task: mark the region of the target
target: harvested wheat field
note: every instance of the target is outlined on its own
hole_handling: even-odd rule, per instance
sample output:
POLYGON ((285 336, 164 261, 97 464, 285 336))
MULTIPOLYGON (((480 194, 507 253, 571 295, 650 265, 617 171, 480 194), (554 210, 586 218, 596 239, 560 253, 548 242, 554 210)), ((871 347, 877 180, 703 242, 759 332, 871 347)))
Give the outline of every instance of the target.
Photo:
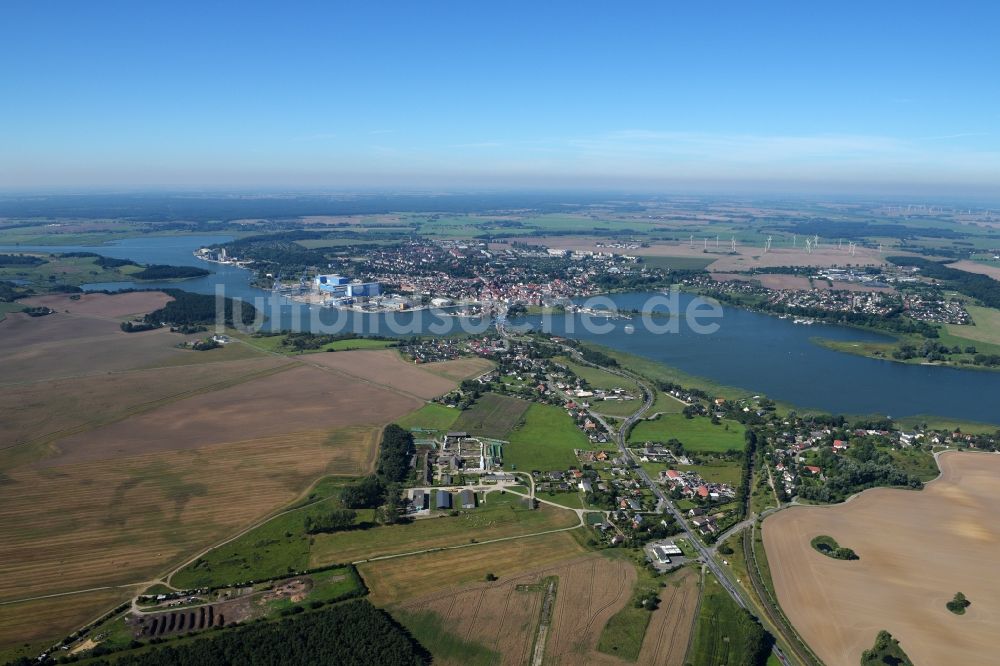
MULTIPOLYGON (((449 635, 502 654, 502 664, 511 666, 529 663, 532 646, 537 632, 545 578, 558 578, 556 600, 545 650, 545 663, 565 664, 594 663, 604 657, 593 651, 601 631, 608 619, 628 602, 636 576, 635 568, 625 561, 591 555, 505 577, 495 582, 483 582, 414 599, 397 607, 407 614, 430 612, 437 616, 449 635)), ((610 663, 624 663, 609 657, 610 663)), ((441 663, 462 663, 445 659, 441 663)))
POLYGON ((644 666, 682 666, 693 629, 700 593, 698 571, 692 567, 687 567, 671 576, 668 586, 660 590, 661 602, 659 608, 652 613, 642 645, 637 663, 644 666))
POLYGON ((476 377, 491 370, 496 364, 486 359, 475 357, 429 363, 421 365, 420 368, 454 381, 459 381, 476 377))
POLYGON ((0 325, 0 364, 3 368, 0 384, 6 385, 65 377, 102 374, 158 365, 183 356, 190 358, 195 353, 176 348, 178 343, 192 338, 171 333, 166 328, 137 333, 124 333, 114 321, 58 313, 36 318, 21 314, 9 315, 0 325))
POLYGON ((424 369, 420 366, 404 361, 396 350, 384 349, 382 350, 360 350, 310 355, 302 359, 304 362, 331 369, 378 386, 386 387, 424 399, 429 399, 446 393, 456 385, 454 381, 424 369))
MULTIPOLYGON (((535 575, 525 574, 490 583, 478 583, 459 590, 452 590, 418 599, 394 608, 393 613, 412 622, 426 621, 424 614, 432 614, 445 638, 459 638, 465 642, 478 645, 502 656, 498 663, 511 666, 519 666, 528 663, 534 636, 537 631, 542 594, 535 575)), ((465 662, 466 655, 435 655, 435 663, 459 666, 465 662)))
POLYGON ((346 380, 320 369, 292 362, 272 374, 227 388, 172 402, 161 407, 103 427, 67 437, 56 444, 63 453, 46 463, 62 465, 116 456, 126 456, 152 452, 191 449, 218 443, 243 439, 251 432, 256 438, 281 435, 286 433, 357 425, 385 423, 414 410, 422 404, 418 399, 362 382, 346 380))
POLYGON ((1000 455, 950 452, 939 456, 942 475, 919 492, 894 489, 871 489, 845 504, 829 507, 794 507, 769 516, 763 524, 763 537, 778 600, 794 626, 820 658, 830 666, 854 666, 882 628, 891 632, 915 664, 994 664, 1000 647, 1000 579, 995 574, 995 564, 1000 553, 1000 455), (842 546, 854 549, 861 559, 854 561, 833 560, 810 547, 810 540, 819 535, 830 535, 842 546), (953 615, 944 605, 960 590, 972 603, 964 616, 953 615))
POLYGON ((808 290, 812 288, 808 277, 796 275, 774 274, 758 274, 754 275, 727 273, 712 273, 713 279, 718 282, 729 281, 754 282, 758 283, 763 287, 771 289, 808 290))
POLYGON ((127 600, 137 591, 133 588, 115 588, 34 601, 0 605, 0 661, 5 663, 21 656, 34 657, 60 639, 117 605, 127 600), (4 646, 11 646, 7 651, 4 646))
POLYGON ((269 357, 254 360, 132 371, 75 378, 50 380, 15 386, 0 387, 0 450, 13 445, 40 441, 70 434, 76 429, 96 427, 143 412, 173 401, 248 380, 285 363, 282 359, 269 357))
POLYGON ((567 664, 592 663, 601 658, 596 651, 596 646, 602 630, 607 621, 630 601, 637 575, 633 565, 621 559, 610 559, 597 556, 562 568, 553 574, 559 577, 554 611, 545 650, 545 664, 567 664))
POLYGON ((149 291, 114 294, 89 293, 80 295, 74 300, 70 295, 56 294, 37 296, 25 299, 20 302, 30 306, 46 306, 58 312, 68 312, 73 314, 103 318, 119 319, 130 315, 145 314, 161 308, 174 298, 162 292, 149 291))
POLYGON ((450 588, 466 583, 481 581, 487 573, 493 573, 501 578, 582 554, 584 550, 571 535, 565 532, 553 533, 492 543, 362 563, 358 567, 371 591, 371 601, 377 605, 396 603, 424 595, 432 591, 450 588))
POLYGON ((295 499, 315 478, 340 471, 349 459, 350 474, 370 463, 375 436, 369 431, 354 429, 350 435, 318 431, 115 459, 40 469, 19 468, 5 473, 0 490, 0 601, 62 591, 139 582, 147 579, 295 499))
POLYGON ((1000 280, 1000 266, 992 265, 970 260, 962 260, 960 261, 948 264, 949 267, 961 270, 968 272, 986 275, 996 280, 1000 280))

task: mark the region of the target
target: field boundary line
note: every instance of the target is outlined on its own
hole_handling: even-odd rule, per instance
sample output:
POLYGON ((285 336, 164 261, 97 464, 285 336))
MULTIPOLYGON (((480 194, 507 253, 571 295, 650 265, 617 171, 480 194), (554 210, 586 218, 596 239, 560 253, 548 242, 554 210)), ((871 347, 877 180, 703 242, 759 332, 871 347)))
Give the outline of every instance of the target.
POLYGON ((102 586, 78 590, 54 593, 17 599, 4 600, 0 600, 0 606, 11 605, 67 596, 71 596, 75 595, 108 590, 133 588, 145 585, 148 581, 118 585, 102 586))
POLYGON ((753 566, 752 570, 748 565, 748 574, 751 580, 751 584, 761 602, 762 607, 769 619, 784 639, 786 643, 803 665, 810 666, 823 663, 798 633, 781 608, 776 598, 771 596, 771 592, 763 582, 763 576, 758 563, 754 546, 755 542, 754 532, 756 525, 752 524, 751 529, 745 532, 742 539, 745 559, 748 554, 753 566))
POLYGON ((402 553, 384 555, 351 562, 355 566, 362 564, 401 558, 442 551, 454 550, 534 537, 575 530, 585 526, 581 523, 570 527, 553 529, 529 534, 504 537, 472 543, 466 543, 449 546, 440 546, 402 553))

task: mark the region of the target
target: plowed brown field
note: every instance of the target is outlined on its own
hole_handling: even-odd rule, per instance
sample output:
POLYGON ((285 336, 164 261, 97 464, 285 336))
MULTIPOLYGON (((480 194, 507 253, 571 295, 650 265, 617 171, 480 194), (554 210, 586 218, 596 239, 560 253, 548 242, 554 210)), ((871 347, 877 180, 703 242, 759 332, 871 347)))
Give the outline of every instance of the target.
POLYGON ((404 360, 395 350, 385 349, 383 350, 361 350, 308 355, 303 361, 329 368, 372 384, 388 387, 426 400, 446 393, 455 386, 455 381, 431 372, 404 360))
MULTIPOLYGON (((417 598, 401 605, 401 609, 409 613, 431 612, 439 616, 442 625, 449 634, 483 646, 502 655, 502 663, 510 666, 528 663, 534 639, 537 633, 543 580, 551 576, 558 579, 556 601, 545 650, 545 663, 562 664, 593 663, 606 657, 595 652, 595 647, 602 628, 611 616, 628 602, 636 577, 635 567, 625 561, 590 555, 511 575, 492 583, 478 583, 417 598)), ((624 663, 608 656, 611 663, 624 663)), ((531 559, 526 559, 523 566, 530 566, 531 559)))
MULTIPOLYGON (((293 432, 388 422, 419 407, 421 401, 366 383, 348 380, 342 381, 319 368, 291 365, 291 369, 203 395, 173 402, 162 407, 107 426, 68 437, 58 442, 62 454, 48 463, 64 465, 114 456, 197 448, 220 442, 237 441, 250 434, 258 438, 293 432)), ((356 352, 329 354, 348 356, 356 352)))
POLYGON ((355 430, 354 436, 332 437, 328 431, 315 431, 205 447, 39 469, 20 468, 6 473, 0 486, 0 601, 54 592, 141 581, 274 510, 290 502, 318 477, 346 467, 355 474, 371 461, 373 435, 355 430))
POLYGON ((824 662, 832 666, 854 666, 882 628, 891 632, 915 664, 994 664, 1000 648, 1000 577, 995 576, 995 565, 1000 552, 1000 456, 952 452, 939 457, 942 475, 919 492, 894 489, 870 489, 847 503, 830 507, 794 507, 769 516, 763 524, 763 538, 778 600, 799 633, 824 662), (809 540, 818 535, 831 535, 840 545, 854 549, 861 559, 848 562, 827 557, 812 548, 809 540), (960 590, 973 602, 964 616, 953 615, 944 606, 960 590))
POLYGON ((116 319, 132 315, 149 313, 162 307, 174 298, 164 293, 151 291, 149 292, 133 292, 113 295, 96 293, 81 294, 75 301, 68 295, 53 294, 33 297, 20 301, 31 306, 46 306, 59 312, 67 311, 73 314, 116 319))

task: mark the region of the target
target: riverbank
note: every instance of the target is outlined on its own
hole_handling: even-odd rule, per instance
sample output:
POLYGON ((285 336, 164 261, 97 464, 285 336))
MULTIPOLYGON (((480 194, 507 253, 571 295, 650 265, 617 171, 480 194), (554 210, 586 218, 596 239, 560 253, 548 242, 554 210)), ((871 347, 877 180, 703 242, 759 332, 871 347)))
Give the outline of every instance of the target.
MULTIPOLYGON (((905 359, 894 358, 893 353, 902 345, 909 344, 919 349, 926 339, 918 336, 905 336, 899 335, 895 342, 888 343, 868 342, 859 342, 830 340, 820 337, 810 338, 815 344, 837 352, 849 354, 906 365, 913 365, 935 367, 947 367, 965 370, 973 370, 989 372, 1000 372, 1000 366, 992 366, 976 364, 969 360, 975 355, 971 353, 964 353, 959 356, 964 361, 948 359, 940 361, 928 361, 923 357, 918 356, 913 358, 905 359)), ((938 344, 947 344, 939 339, 938 344)))

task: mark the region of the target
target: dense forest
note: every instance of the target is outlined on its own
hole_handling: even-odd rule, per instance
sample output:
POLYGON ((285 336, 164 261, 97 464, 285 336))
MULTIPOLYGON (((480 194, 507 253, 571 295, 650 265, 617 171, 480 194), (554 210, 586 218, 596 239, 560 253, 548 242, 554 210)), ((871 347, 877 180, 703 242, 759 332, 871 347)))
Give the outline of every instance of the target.
POLYGON ((30 255, 18 254, 0 254, 0 266, 36 266, 46 263, 46 260, 40 257, 30 255))
POLYGON ((31 290, 20 286, 13 282, 0 280, 0 302, 12 302, 17 299, 32 294, 31 290))
MULTIPOLYGON (((415 451, 413 437, 411 433, 395 424, 390 424, 383 432, 376 469, 376 474, 362 479, 342 489, 340 497, 342 503, 347 509, 376 508, 376 518, 380 523, 389 524, 399 522, 401 506, 399 482, 404 480, 410 475, 410 461, 415 451)), ((330 517, 334 524, 342 525, 344 516, 330 517)))
MULTIPOLYGON (((89 663, 97 666, 224 666, 306 664, 336 664, 340 666, 417 666, 431 663, 431 655, 391 615, 362 600, 325 607, 315 612, 290 613, 288 617, 275 622, 259 621, 181 643, 161 645, 139 652, 116 655, 112 661, 100 659, 89 663)), ((43 663, 21 658, 14 666, 43 663)))
POLYGON ((345 340, 362 339, 387 339, 380 336, 368 336, 350 332, 335 334, 317 334, 306 332, 282 331, 281 332, 257 334, 261 337, 283 336, 281 343, 282 347, 297 351, 318 350, 331 343, 345 340))
POLYGON ((408 431, 395 424, 390 424, 384 429, 379 454, 377 470, 378 475, 389 482, 400 482, 408 477, 410 469, 410 460, 414 453, 414 439, 412 434, 408 431))
POLYGON ((887 260, 898 266, 908 266, 918 268, 921 274, 926 277, 947 282, 949 286, 964 294, 980 301, 988 307, 1000 308, 1000 282, 986 275, 969 272, 949 267, 942 263, 920 257, 900 256, 889 256, 887 260))
MULTIPOLYGON (((162 291, 175 298, 163 307, 146 315, 144 320, 150 323, 165 323, 178 326, 216 323, 217 300, 215 295, 196 294, 177 289, 163 289, 162 291)), ((242 301, 237 308, 233 299, 225 298, 223 306, 225 325, 233 326, 234 307, 238 310, 241 324, 250 325, 255 321, 258 311, 253 305, 242 301)))
POLYGON ((761 625, 759 621, 745 609, 739 607, 738 611, 737 622, 740 628, 739 634, 742 638, 742 643, 737 662, 732 662, 734 666, 757 666, 767 663, 774 639, 761 625))
POLYGON ((283 271, 292 272, 315 266, 325 266, 327 262, 325 254, 321 251, 306 248, 295 241, 303 239, 316 237, 316 232, 300 231, 289 232, 263 236, 252 236, 237 240, 223 245, 229 255, 244 260, 250 260, 257 263, 274 264, 280 267, 283 271))

